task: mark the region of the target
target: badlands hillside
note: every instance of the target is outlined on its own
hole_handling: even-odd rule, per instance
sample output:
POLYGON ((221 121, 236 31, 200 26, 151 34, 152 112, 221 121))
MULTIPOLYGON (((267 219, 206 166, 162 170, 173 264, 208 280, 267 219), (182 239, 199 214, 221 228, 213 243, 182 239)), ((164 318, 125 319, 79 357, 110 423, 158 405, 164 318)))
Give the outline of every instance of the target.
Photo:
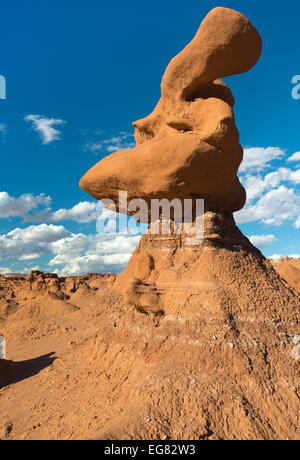
POLYGON ((288 281, 291 286, 295 289, 300 292, 300 259, 280 258, 282 259, 277 260, 273 262, 275 268, 282 277, 283 278, 288 281))
MULTIPOLYGON (((213 317, 195 326, 188 318, 163 317, 146 315, 128 306, 124 307, 113 288, 117 276, 96 274, 60 279, 56 275, 33 272, 24 278, 0 277, 0 331, 7 339, 7 362, 0 361, 0 439, 194 439, 299 439, 299 372, 296 361, 290 357, 293 350, 294 324, 282 325, 273 321, 258 321, 250 318, 233 321, 213 317), (192 393, 199 394, 201 402, 191 406, 195 398, 192 393), (227 359, 230 363, 228 369, 224 366, 227 359), (200 339, 200 328, 205 337, 200 339), (286 326, 291 335, 285 332, 286 326)), ((286 280, 293 284, 299 279, 300 269, 298 261, 280 261, 274 265, 287 273, 286 280)))
POLYGON ((252 23, 242 14, 226 8, 215 8, 203 20, 194 38, 167 66, 161 85, 161 97, 154 111, 144 118, 134 122, 136 147, 112 153, 91 168, 80 181, 81 188, 100 201, 110 197, 116 204, 116 210, 131 215, 132 207, 125 206, 119 191, 128 191, 128 200, 142 198, 147 206, 139 220, 158 224, 159 232, 148 229, 121 275, 89 275, 67 279, 35 272, 24 278, 0 278, 0 331, 7 339, 7 361, 0 362, 0 439, 186 439, 195 440, 244 439, 300 439, 300 387, 300 321, 299 266, 278 262, 276 266, 282 277, 236 226, 233 214, 245 205, 246 193, 236 174, 243 157, 233 110, 234 97, 222 77, 246 72, 255 66, 261 54, 262 40, 252 23), (178 216, 174 211, 169 232, 163 231, 163 212, 152 218, 148 205, 154 199, 179 199, 181 204, 191 203, 186 216, 196 229, 200 214, 199 201, 204 202, 204 232, 191 239, 189 225, 178 233, 178 216))

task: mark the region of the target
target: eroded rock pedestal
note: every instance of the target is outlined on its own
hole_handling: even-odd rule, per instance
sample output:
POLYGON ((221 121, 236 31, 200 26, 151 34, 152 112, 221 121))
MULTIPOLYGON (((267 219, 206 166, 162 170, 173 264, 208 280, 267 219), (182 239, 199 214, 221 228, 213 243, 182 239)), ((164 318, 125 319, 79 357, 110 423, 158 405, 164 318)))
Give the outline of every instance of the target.
POLYGON ((125 270, 117 279, 113 291, 122 293, 114 330, 102 330, 93 348, 93 362, 110 374, 109 382, 101 378, 103 396, 111 395, 108 386, 122 381, 109 408, 119 415, 108 420, 98 437, 112 439, 220 439, 299 439, 300 381, 299 360, 295 359, 294 337, 300 332, 300 296, 278 274, 273 267, 239 230, 236 226, 231 213, 210 213, 205 214, 205 238, 201 246, 185 246, 186 235, 157 235, 145 234, 125 270))
POLYGON ((215 8, 204 19, 195 37, 168 65, 161 82, 161 97, 153 112, 145 118, 134 122, 136 146, 132 149, 118 151, 104 158, 86 173, 80 182, 81 188, 99 200, 110 198, 119 210, 119 190, 126 191, 130 200, 143 198, 149 205, 152 199, 178 199, 183 200, 197 196, 213 203, 215 208, 233 212, 243 208, 246 199, 245 192, 237 177, 237 171, 243 156, 243 150, 239 143, 239 134, 235 124, 233 109, 234 99, 229 88, 220 78, 248 71, 256 64, 261 53, 262 45, 259 33, 246 17, 235 11, 225 8, 215 8))
MULTIPOLYGON (((293 439, 299 438, 300 388, 299 361, 293 351, 293 337, 300 333, 299 295, 275 271, 272 266, 236 227, 232 213, 244 207, 246 194, 236 175, 243 156, 233 113, 234 100, 229 88, 220 78, 250 70, 256 63, 261 53, 261 39, 253 25, 241 14, 225 8, 215 8, 203 21, 194 39, 169 63, 162 81, 161 98, 153 112, 147 117, 134 123, 136 147, 128 151, 119 151, 103 159, 83 176, 80 184, 83 190, 100 200, 107 198, 114 200, 119 211, 118 193, 126 190, 129 199, 142 198, 151 206, 151 199, 188 199, 197 197, 205 200, 205 234, 202 244, 191 246, 186 244, 186 234, 153 235, 148 231, 142 238, 128 265, 113 285, 114 301, 99 320, 99 335, 89 351, 91 369, 96 367, 104 417, 96 432, 99 438, 120 439, 293 439)), ((103 298, 103 311, 107 302, 103 298)))
POLYGON ((298 300, 290 287, 284 283, 269 261, 256 249, 237 227, 231 213, 206 212, 204 218, 204 239, 201 244, 193 246, 186 244, 187 234, 153 235, 148 232, 143 236, 128 265, 116 281, 114 289, 124 295, 124 300, 141 312, 157 315, 173 315, 191 319, 195 317, 205 318, 213 314, 223 319, 243 315, 276 320, 295 320, 298 312, 298 300))

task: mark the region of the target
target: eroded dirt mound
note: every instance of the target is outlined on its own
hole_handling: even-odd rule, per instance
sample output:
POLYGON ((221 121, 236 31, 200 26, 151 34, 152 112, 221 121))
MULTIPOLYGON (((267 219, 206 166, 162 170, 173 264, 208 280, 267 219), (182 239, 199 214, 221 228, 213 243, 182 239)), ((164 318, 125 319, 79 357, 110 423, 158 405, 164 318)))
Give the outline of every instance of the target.
POLYGON ((282 278, 283 278, 293 287, 298 291, 300 292, 300 259, 283 259, 285 258, 278 260, 273 262, 274 268, 278 271, 282 278))
POLYGON ((111 287, 116 279, 116 275, 112 274, 89 274, 82 276, 76 276, 67 278, 58 276, 54 274, 47 274, 37 271, 33 271, 29 276, 16 276, 0 277, 0 317, 10 325, 7 338, 40 337, 41 334, 49 334, 52 330, 52 323, 55 329, 56 318, 62 318, 90 304, 94 305, 97 301, 97 296, 102 292, 111 287))
MULTIPOLYGON (((9 300, 16 303, 16 312, 4 316, 0 326, 0 332, 7 337, 7 354, 10 361, 6 382, 0 392, 0 432, 3 439, 268 439, 299 439, 300 388, 299 360, 295 359, 295 338, 299 332, 299 295, 283 281, 259 252, 234 254, 228 249, 213 251, 208 248, 199 263, 205 261, 207 272, 212 261, 221 280, 202 281, 202 291, 206 296, 205 303, 200 304, 194 292, 177 311, 172 306, 172 314, 166 310, 161 315, 139 310, 125 301, 114 289, 115 275, 95 275, 66 279, 35 273, 23 280, 1 279, 2 293, 6 292, 9 300), (238 292, 234 279, 241 279, 259 297, 260 282, 263 294, 258 303, 237 299, 238 292), (54 301, 78 307, 70 310, 62 308, 62 314, 43 318, 53 291, 62 298, 54 301), (44 310, 35 319, 31 315, 19 317, 31 295, 32 305, 45 298, 44 310), (269 302, 272 280, 277 284, 271 308, 269 302), (228 288, 224 298, 224 282, 228 288), (231 304, 225 308, 229 298, 231 304)), ((240 296, 244 296, 247 288, 239 284, 240 296)), ((179 252, 176 259, 179 268, 179 252)), ((173 297, 179 292, 174 290, 173 297)))

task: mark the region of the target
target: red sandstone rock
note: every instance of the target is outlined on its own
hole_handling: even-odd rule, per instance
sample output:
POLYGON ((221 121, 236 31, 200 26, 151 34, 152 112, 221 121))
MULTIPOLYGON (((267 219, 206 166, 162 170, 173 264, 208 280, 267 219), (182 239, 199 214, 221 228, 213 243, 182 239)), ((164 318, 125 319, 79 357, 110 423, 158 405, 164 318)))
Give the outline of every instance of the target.
POLYGON ((255 65, 260 55, 262 46, 260 36, 247 18, 235 11, 225 8, 216 8, 209 13, 202 23, 194 39, 182 52, 171 61, 162 80, 162 96, 154 112, 147 117, 134 123, 136 130, 135 135, 137 146, 129 151, 119 151, 103 159, 82 177, 80 187, 99 200, 106 198, 114 200, 118 204, 119 190, 128 192, 128 199, 142 198, 149 203, 152 198, 182 199, 194 197, 205 198, 211 210, 221 210, 236 211, 242 208, 245 202, 245 192, 238 179, 236 173, 242 159, 243 152, 239 142, 239 134, 235 125, 232 107, 234 102, 230 89, 218 78, 247 71, 255 65))
POLYGON ((152 115, 136 123, 137 148, 127 152, 119 152, 105 159, 83 179, 82 186, 98 198, 115 196, 119 188, 129 189, 130 196, 169 197, 181 190, 181 198, 195 191, 207 199, 208 205, 204 218, 205 231, 203 244, 192 247, 186 244, 186 234, 157 235, 145 234, 124 272, 118 278, 114 275, 63 278, 37 273, 23 279, 0 279, 0 296, 12 307, 1 310, 0 331, 7 337, 9 359, 13 359, 10 385, 0 392, 0 438, 13 439, 299 439, 300 386, 299 359, 295 349, 300 331, 300 296, 236 227, 231 211, 244 205, 245 194, 236 178, 241 152, 231 110, 233 99, 229 89, 221 82, 212 80, 230 73, 246 71, 256 63, 261 47, 259 36, 246 18, 231 10, 217 8, 204 20, 194 41, 168 67, 163 83, 162 99, 152 115), (61 305, 61 311, 53 309, 52 300, 61 305), (54 352, 57 359, 51 363, 48 355, 54 352), (56 314, 47 314, 48 301, 51 311, 56 314), (70 304, 81 308, 69 309, 70 304))

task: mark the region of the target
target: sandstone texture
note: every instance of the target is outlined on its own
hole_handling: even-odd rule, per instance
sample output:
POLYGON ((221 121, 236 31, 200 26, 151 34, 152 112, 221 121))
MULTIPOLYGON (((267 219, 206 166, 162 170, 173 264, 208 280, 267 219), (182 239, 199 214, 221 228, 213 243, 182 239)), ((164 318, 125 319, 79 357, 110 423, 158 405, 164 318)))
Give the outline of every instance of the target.
MULTIPOLYGON (((170 62, 162 79, 161 98, 153 112, 147 117, 134 123, 136 147, 128 151, 119 151, 103 159, 83 177, 80 184, 83 189, 98 199, 110 198, 118 204, 119 190, 128 191, 128 199, 141 198, 150 203, 151 199, 201 198, 205 200, 204 217, 204 237, 201 244, 190 246, 185 232, 177 235, 174 222, 170 234, 146 232, 123 273, 115 281, 113 291, 121 297, 121 330, 115 329, 114 341, 120 353, 110 368, 110 380, 121 373, 123 357, 127 363, 120 400, 124 398, 124 385, 131 396, 126 395, 126 410, 119 421, 110 420, 100 435, 107 438, 224 439, 299 439, 299 365, 298 344, 300 312, 299 295, 237 228, 232 213, 243 207, 247 196, 237 177, 237 171, 243 157, 233 113, 234 99, 222 77, 249 71, 260 57, 262 45, 260 37, 253 25, 241 14, 225 8, 215 8, 203 21, 194 39, 170 62)), ((106 342, 102 335, 98 340, 94 351, 96 362, 106 348, 106 342)), ((117 211, 130 213, 119 204, 117 211)), ((198 216, 193 208, 193 218, 198 216)))
MULTIPOLYGON (((15 312, 1 316, 0 331, 7 339, 7 362, 0 362, 0 439, 299 439, 299 361, 293 358, 295 349, 294 338, 299 332, 299 294, 284 281, 258 251, 248 247, 249 243, 238 233, 236 245, 241 244, 241 251, 236 249, 232 258, 233 248, 203 248, 202 269, 195 259, 192 265, 201 277, 197 287, 186 299, 183 284, 190 290, 186 275, 180 289, 171 289, 165 313, 130 306, 113 288, 118 279, 115 275, 88 275, 83 277, 61 278, 36 272, 23 279, 0 278, 1 291, 8 301, 15 300, 15 312), (65 310, 65 301, 62 294, 71 297, 66 301, 78 308, 45 318, 41 314, 33 316, 24 299, 38 297, 46 310, 52 308, 49 285, 65 310), (236 288, 236 276, 241 280, 236 288)), ((174 272, 180 267, 175 257, 174 272)), ((148 243, 144 241, 142 250, 147 249, 148 243)))
POLYGON ((225 8, 215 8, 203 21, 194 39, 168 66, 162 81, 161 99, 151 116, 134 123, 137 147, 129 151, 119 151, 105 158, 82 178, 81 187, 98 199, 111 198, 117 201, 119 190, 128 191, 128 198, 143 198, 148 202, 153 198, 205 198, 204 237, 201 244, 190 246, 185 232, 177 235, 173 221, 170 234, 146 232, 122 275, 87 275, 82 277, 64 278, 36 272, 25 278, 0 278, 0 332, 7 338, 7 356, 10 361, 0 392, 0 436, 4 439, 154 439, 162 440, 300 439, 300 388, 299 361, 300 319, 300 295, 295 284, 287 284, 291 271, 287 271, 283 279, 271 264, 236 227, 232 212, 244 206, 246 193, 236 177, 242 154, 232 109, 234 102, 230 89, 219 79, 228 75, 247 71, 254 66, 261 52, 261 42, 258 32, 243 15, 225 8))
POLYGON ((273 264, 275 268, 285 280, 287 280, 292 287, 297 290, 300 291, 300 259, 295 259, 283 258, 273 262, 273 264))
POLYGON ((238 179, 236 174, 244 153, 239 143, 239 134, 235 124, 233 110, 234 100, 230 88, 219 78, 248 71, 256 64, 261 52, 262 44, 259 34, 247 18, 235 11, 225 8, 214 8, 203 21, 194 39, 170 62, 162 79, 161 98, 152 114, 141 120, 134 122, 135 130, 136 147, 127 151, 119 151, 105 158, 87 172, 80 182, 80 187, 99 200, 107 198, 114 200, 122 213, 122 206, 118 206, 119 190, 127 191, 129 200, 141 198, 150 203, 150 199, 175 198, 184 199, 197 197, 206 199, 207 210, 220 210, 236 211, 242 208, 246 200, 245 192, 238 179))

